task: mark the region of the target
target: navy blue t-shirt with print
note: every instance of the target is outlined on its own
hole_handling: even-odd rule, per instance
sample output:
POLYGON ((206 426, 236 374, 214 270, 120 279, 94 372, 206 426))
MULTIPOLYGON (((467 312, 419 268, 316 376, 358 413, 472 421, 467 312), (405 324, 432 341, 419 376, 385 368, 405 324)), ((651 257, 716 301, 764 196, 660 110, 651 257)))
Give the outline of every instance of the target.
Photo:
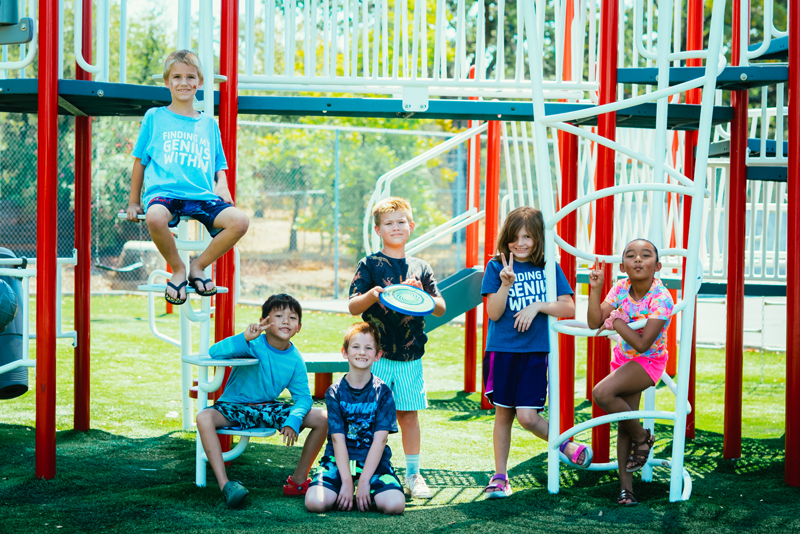
MULTIPOLYGON (((347 381, 345 376, 328 388, 325 399, 328 413, 328 440, 324 455, 334 457, 333 443, 330 437, 333 434, 345 434, 349 460, 365 461, 373 441, 374 433, 378 431, 398 432, 395 403, 392 392, 386 384, 373 375, 370 381, 362 389, 355 389, 347 381)), ((386 444, 381 460, 389 461, 391 457, 391 449, 386 444)))
MULTIPOLYGON (((376 286, 387 287, 414 278, 420 281, 424 291, 435 297, 441 297, 433 272, 428 263, 415 257, 391 258, 380 252, 364 257, 359 263, 350 287, 350 298, 364 294, 376 286)), ((381 302, 376 302, 362 314, 362 319, 375 325, 381 336, 381 343, 386 359, 398 361, 410 361, 420 359, 423 355, 427 337, 424 332, 425 318, 402 314, 385 307, 381 302)))
MULTIPOLYGON (((534 266, 531 262, 521 262, 515 261, 513 267, 516 277, 515 283, 510 287, 504 313, 498 321, 489 320, 486 351, 519 353, 542 352, 550 352, 549 339, 548 316, 542 313, 537 314, 527 331, 521 332, 514 328, 515 314, 532 303, 546 300, 546 289, 544 268, 534 266)), ((501 261, 491 260, 486 267, 482 283, 481 292, 484 297, 490 294, 497 293, 501 286, 501 280, 499 274, 503 267, 501 261)), ((569 285, 559 265, 556 263, 556 296, 572 295, 573 291, 569 285)))

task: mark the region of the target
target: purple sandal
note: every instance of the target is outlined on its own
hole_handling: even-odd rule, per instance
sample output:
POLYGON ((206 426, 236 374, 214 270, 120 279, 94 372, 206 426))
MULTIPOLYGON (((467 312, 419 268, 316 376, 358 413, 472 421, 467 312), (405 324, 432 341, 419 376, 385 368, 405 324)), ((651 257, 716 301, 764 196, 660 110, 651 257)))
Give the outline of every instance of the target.
POLYGON ((588 468, 591 465, 593 457, 593 451, 589 446, 581 444, 577 444, 578 446, 571 458, 564 453, 567 445, 571 441, 567 440, 562 443, 559 447, 560 455, 562 460, 579 468, 584 469, 588 468), (585 452, 585 457, 583 463, 578 463, 578 459, 583 452, 585 452))
POLYGON ((491 499, 504 498, 510 496, 513 492, 507 475, 503 474, 495 474, 491 479, 489 485, 484 489, 484 493, 487 499, 491 499), (496 480, 504 481, 503 486, 492 482, 496 480))

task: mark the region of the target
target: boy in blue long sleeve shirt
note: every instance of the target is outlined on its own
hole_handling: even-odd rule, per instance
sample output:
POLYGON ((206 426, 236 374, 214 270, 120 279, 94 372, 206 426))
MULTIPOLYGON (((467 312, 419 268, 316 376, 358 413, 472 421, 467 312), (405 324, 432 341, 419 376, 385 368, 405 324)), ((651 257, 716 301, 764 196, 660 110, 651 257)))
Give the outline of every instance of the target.
POLYGON ((197 426, 203 446, 226 502, 231 507, 237 507, 248 492, 238 480, 228 480, 216 429, 234 426, 244 429, 262 427, 278 429, 283 436, 283 441, 289 446, 293 445, 304 428, 310 428, 296 469, 283 488, 284 494, 291 496, 305 495, 309 484, 308 473, 327 437, 327 411, 313 408, 305 363, 299 352, 290 340, 301 329, 302 309, 298 301, 289 295, 272 295, 262 306, 262 317, 259 323, 250 324, 243 333, 224 339, 209 348, 209 357, 221 359, 240 357, 252 357, 260 360, 258 365, 234 367, 222 396, 215 404, 197 415, 197 426), (285 389, 289 389, 294 405, 276 400, 285 389))

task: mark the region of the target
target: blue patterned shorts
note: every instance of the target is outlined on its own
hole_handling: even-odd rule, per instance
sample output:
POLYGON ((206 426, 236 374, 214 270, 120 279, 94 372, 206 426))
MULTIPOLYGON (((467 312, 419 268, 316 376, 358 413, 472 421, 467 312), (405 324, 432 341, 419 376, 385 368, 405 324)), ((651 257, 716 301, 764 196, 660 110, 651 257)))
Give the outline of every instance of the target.
POLYGON ((168 224, 169 228, 174 228, 179 224, 181 216, 188 216, 202 223, 212 237, 222 231, 222 228, 214 228, 213 223, 217 216, 224 210, 233 206, 221 200, 192 200, 176 199, 165 197, 154 197, 148 204, 148 208, 154 204, 161 205, 167 208, 172 215, 172 219, 168 224))
POLYGON ((239 430, 245 430, 253 428, 267 428, 282 429, 289 415, 292 405, 278 401, 272 401, 264 403, 254 403, 250 404, 223 402, 217 402, 206 409, 216 409, 227 419, 235 424, 230 427, 239 430))
MULTIPOLYGON (((342 485, 342 478, 334 457, 330 456, 323 456, 311 482, 310 486, 322 486, 332 491, 338 495, 342 485)), ((373 496, 389 490, 395 490, 402 491, 402 486, 389 460, 381 460, 370 480, 370 494, 373 496)), ((349 466, 354 483, 359 478, 364 468, 364 461, 350 460, 349 466)))

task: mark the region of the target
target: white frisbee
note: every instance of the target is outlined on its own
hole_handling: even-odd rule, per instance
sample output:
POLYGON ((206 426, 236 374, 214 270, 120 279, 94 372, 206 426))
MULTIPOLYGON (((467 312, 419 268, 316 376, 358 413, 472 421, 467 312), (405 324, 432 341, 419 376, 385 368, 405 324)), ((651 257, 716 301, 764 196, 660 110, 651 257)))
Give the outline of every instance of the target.
POLYGON ((431 314, 435 307, 435 303, 432 297, 424 291, 412 286, 404 284, 396 284, 384 288, 383 292, 379 294, 380 301, 387 307, 399 313, 414 316, 423 316, 431 314))

